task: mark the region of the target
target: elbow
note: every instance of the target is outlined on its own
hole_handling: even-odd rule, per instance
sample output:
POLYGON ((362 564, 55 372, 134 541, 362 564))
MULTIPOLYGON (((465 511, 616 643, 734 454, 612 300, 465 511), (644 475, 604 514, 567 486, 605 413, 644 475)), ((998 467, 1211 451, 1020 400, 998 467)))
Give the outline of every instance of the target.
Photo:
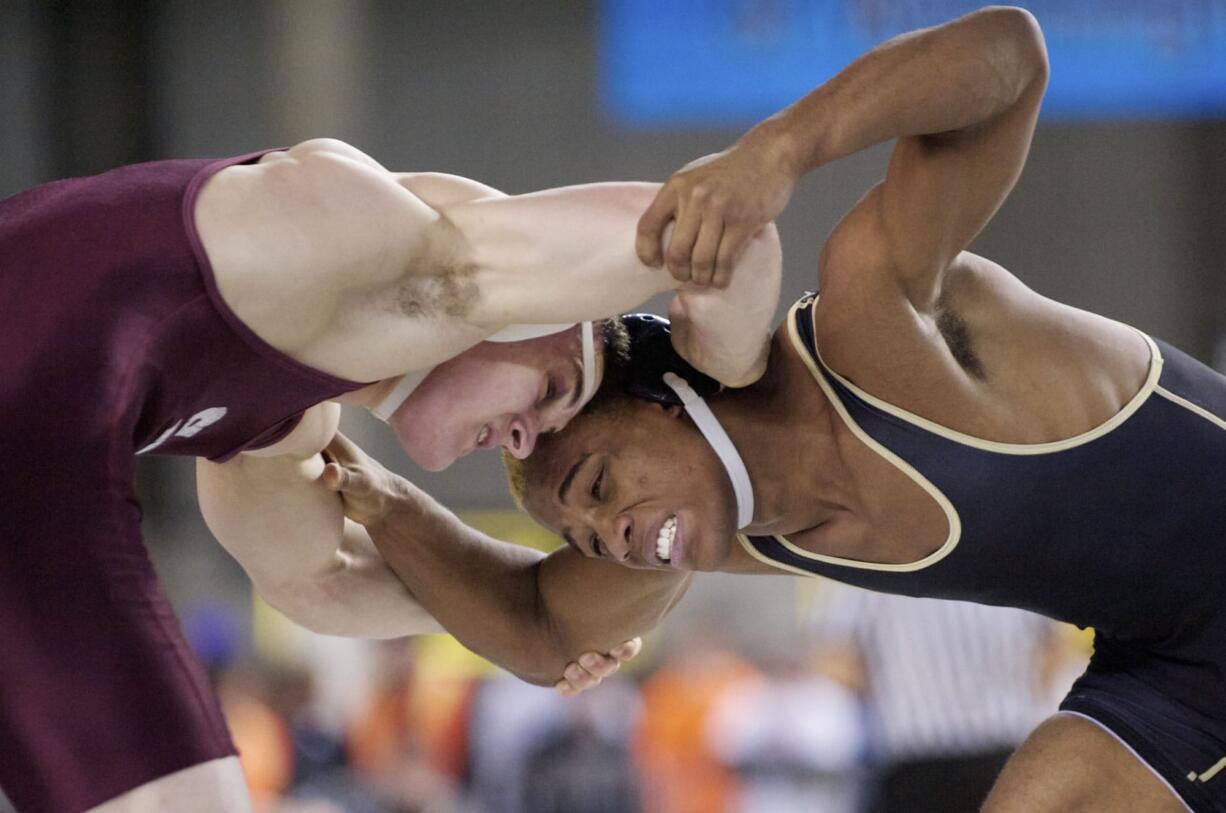
POLYGON ((983 9, 980 13, 990 18, 1000 40, 1011 56, 1011 60, 1016 67, 1015 74, 1018 78, 1017 87, 1018 94, 1037 82, 1046 84, 1050 69, 1044 36, 1040 24, 1034 15, 1026 9, 1013 6, 994 6, 983 9))
POLYGON ((1038 82, 1045 85, 1050 72, 1050 68, 1044 35, 1038 21, 1032 13, 1026 9, 1009 7, 1012 14, 1012 25, 1015 31, 1015 39, 1021 63, 1027 68, 1031 84, 1038 82))
POLYGON ((326 635, 342 635, 346 633, 338 624, 338 615, 333 604, 315 585, 307 581, 295 581, 272 584, 265 580, 252 580, 256 592, 268 605, 296 624, 314 633, 326 635))
POLYGON ((536 671, 523 671, 515 669, 507 669, 508 672, 523 682, 539 687, 546 688, 553 688, 562 677, 560 672, 556 674, 536 671))
POLYGON ((541 642, 520 647, 513 657, 502 659, 491 659, 496 665, 522 681, 540 687, 553 687, 562 677, 567 664, 573 659, 578 657, 577 653, 570 658, 564 655, 562 650, 541 642))

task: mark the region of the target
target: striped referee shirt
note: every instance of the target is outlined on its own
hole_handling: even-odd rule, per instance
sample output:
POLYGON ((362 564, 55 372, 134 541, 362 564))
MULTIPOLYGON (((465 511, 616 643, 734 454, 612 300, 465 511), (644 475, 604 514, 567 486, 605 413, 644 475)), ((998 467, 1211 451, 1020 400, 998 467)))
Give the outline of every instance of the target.
POLYGON ((1016 746, 1045 717, 1055 712, 1055 701, 1044 693, 1040 676, 1044 650, 1057 632, 1054 621, 1020 610, 955 601, 887 595, 829 581, 828 600, 816 608, 813 625, 819 645, 853 646, 860 654, 868 676, 867 702, 873 750, 885 761, 954 757, 1016 746))

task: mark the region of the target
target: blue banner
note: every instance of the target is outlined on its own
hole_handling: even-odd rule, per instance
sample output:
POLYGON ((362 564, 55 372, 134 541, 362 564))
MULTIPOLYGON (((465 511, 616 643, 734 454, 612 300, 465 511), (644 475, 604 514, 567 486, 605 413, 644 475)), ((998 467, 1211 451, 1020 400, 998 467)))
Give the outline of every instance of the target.
MULTIPOLYGON (((758 120, 801 97, 870 48, 902 32, 950 20, 984 4, 962 0, 604 0, 600 15, 600 91, 604 110, 615 123, 631 128, 740 127, 758 120)), ((1226 118, 1226 0, 1022 0, 1044 29, 1051 63, 1051 78, 1043 109, 1045 120, 1226 118)))

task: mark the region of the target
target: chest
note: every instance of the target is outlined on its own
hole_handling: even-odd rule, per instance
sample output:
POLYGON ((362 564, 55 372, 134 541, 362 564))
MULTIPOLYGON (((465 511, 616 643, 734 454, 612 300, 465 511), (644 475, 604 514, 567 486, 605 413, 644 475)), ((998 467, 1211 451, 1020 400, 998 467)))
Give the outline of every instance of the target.
POLYGON ((928 478, 871 439, 865 440, 853 434, 843 440, 845 461, 854 475, 855 504, 839 512, 819 526, 785 534, 791 543, 809 552, 834 558, 878 564, 905 565, 923 560, 939 551, 956 536, 958 520, 944 495, 928 478))

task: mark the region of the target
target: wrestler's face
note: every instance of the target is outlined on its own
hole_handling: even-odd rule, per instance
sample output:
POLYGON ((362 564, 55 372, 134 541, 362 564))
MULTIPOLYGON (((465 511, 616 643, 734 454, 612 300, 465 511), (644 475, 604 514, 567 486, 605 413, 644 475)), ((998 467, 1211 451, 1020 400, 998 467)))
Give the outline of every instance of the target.
POLYGON ((736 533, 735 495, 716 455, 679 407, 667 407, 631 398, 597 412, 578 416, 563 433, 541 439, 536 452, 525 463, 524 505, 533 516, 585 556, 605 558, 633 568, 719 570, 728 560, 736 533), (668 526, 675 522, 675 531, 668 543, 668 526))
MULTIPOLYGON (((517 457, 524 458, 532 451, 540 435, 562 428, 582 407, 583 372, 581 335, 578 327, 524 342, 501 343, 483 342, 435 368, 388 420, 402 447, 413 461, 430 472, 444 469, 460 457, 480 448, 504 448, 517 457)), ((601 341, 597 330, 597 358, 595 375, 600 376, 602 365, 601 341)))

